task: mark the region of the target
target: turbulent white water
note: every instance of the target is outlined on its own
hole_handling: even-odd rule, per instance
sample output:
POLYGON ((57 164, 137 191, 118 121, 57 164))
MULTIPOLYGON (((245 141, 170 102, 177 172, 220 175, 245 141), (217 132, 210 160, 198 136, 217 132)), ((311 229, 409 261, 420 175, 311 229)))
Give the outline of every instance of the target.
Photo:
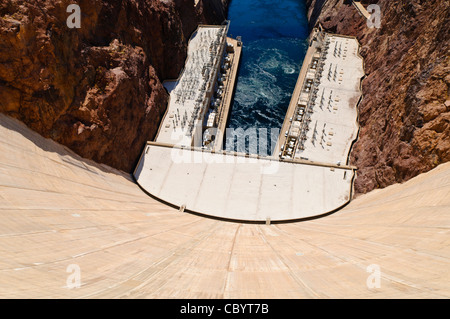
POLYGON ((266 134, 260 129, 267 129, 267 138, 272 142, 267 144, 267 149, 256 148, 251 145, 244 150, 227 139, 225 144, 227 150, 245 151, 263 155, 270 154, 274 148, 277 136, 270 136, 270 129, 279 130, 283 122, 307 47, 306 39, 308 35, 308 30, 304 0, 286 0, 282 2, 264 0, 233 0, 230 7, 229 14, 231 24, 229 33, 235 36, 241 35, 244 45, 237 85, 229 121, 228 128, 235 129, 241 128, 244 135, 254 129, 261 131, 260 138, 266 134))

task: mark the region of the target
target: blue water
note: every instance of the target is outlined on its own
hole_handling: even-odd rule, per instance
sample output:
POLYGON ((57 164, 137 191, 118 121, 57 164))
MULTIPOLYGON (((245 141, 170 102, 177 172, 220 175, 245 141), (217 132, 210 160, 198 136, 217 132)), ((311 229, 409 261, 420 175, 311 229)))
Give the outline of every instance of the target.
POLYGON ((250 143, 243 149, 229 139, 224 142, 226 150, 242 151, 264 155, 271 154, 273 150, 288 107, 307 48, 306 40, 309 34, 304 0, 232 0, 229 10, 228 18, 231 22, 229 32, 232 37, 241 36, 243 43, 243 50, 234 99, 229 119, 228 128, 236 129, 241 128, 250 132, 255 130, 262 133, 260 137, 268 140, 267 146, 257 147, 250 143), (270 134, 271 130, 277 134, 270 134))

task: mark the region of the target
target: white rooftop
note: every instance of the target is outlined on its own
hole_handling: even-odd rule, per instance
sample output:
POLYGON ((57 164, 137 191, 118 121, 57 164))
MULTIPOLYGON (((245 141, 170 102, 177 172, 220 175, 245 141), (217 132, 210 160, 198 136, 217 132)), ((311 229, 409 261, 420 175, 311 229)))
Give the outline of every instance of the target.
POLYGON ((185 66, 178 81, 174 83, 170 83, 170 98, 165 116, 160 126, 156 141, 164 143, 191 146, 192 136, 196 127, 201 127, 203 119, 202 113, 206 102, 206 91, 210 89, 210 85, 213 85, 213 68, 221 57, 219 45, 226 36, 226 26, 200 26, 191 38, 188 47, 188 55, 185 66))
MULTIPOLYGON (((362 58, 358 54, 359 45, 356 39, 328 34, 329 48, 324 63, 322 75, 319 84, 313 87, 317 90, 315 103, 308 115, 310 119, 309 126, 304 143, 304 149, 296 149, 295 158, 303 157, 313 161, 318 161, 332 163, 346 163, 351 148, 352 142, 356 139, 358 131, 358 115, 357 104, 361 95, 360 81, 364 74, 362 58)), ((310 70, 306 78, 314 78, 315 72, 310 70)), ((299 102, 303 101, 301 94, 299 102)))
POLYGON ((212 216, 230 219, 260 221, 276 221, 298 219, 321 215, 339 208, 349 202, 351 195, 352 182, 354 171, 348 168, 335 168, 323 166, 284 162, 266 158, 260 159, 221 154, 166 147, 149 143, 134 174, 137 181, 147 192, 164 201, 180 207, 184 206, 187 210, 212 216))
POLYGON ((294 96, 297 100, 289 107, 303 106, 301 113, 297 113, 293 110, 289 112, 289 125, 281 137, 288 136, 288 144, 284 146, 288 151, 285 158, 305 159, 333 164, 342 163, 347 163, 353 141, 357 138, 358 130, 358 112, 357 105, 361 96, 361 91, 360 87, 361 79, 364 75, 363 60, 358 54, 359 46, 357 39, 344 36, 326 34, 324 43, 314 42, 307 52, 311 52, 305 60, 303 67, 306 71, 303 79, 300 75, 297 85, 301 90, 298 97, 294 96), (297 138, 299 142, 294 145, 289 145, 294 143, 290 137, 297 138), (326 42, 328 48, 323 47, 326 42))

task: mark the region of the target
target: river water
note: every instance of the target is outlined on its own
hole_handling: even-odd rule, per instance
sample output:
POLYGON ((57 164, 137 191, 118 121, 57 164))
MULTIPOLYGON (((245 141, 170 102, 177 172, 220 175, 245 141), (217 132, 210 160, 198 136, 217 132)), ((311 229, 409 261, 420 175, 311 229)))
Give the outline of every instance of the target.
POLYGON ((242 151, 254 154, 267 155, 272 153, 290 101, 307 48, 307 38, 309 33, 304 0, 232 0, 229 10, 228 18, 231 22, 229 32, 232 37, 241 36, 243 43, 243 50, 234 99, 230 114, 227 130, 234 129, 238 138, 226 138, 225 145, 226 150, 242 151), (258 143, 248 142, 242 143, 243 135, 257 136, 254 134, 258 134, 258 143))

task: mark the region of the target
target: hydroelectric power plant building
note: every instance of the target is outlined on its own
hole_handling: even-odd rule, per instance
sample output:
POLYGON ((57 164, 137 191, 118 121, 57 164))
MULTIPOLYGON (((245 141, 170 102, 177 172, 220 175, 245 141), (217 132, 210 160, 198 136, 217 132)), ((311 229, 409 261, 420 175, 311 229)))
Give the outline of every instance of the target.
POLYGON ((231 99, 227 94, 232 94, 240 56, 241 42, 227 37, 228 24, 220 26, 200 26, 194 33, 189 41, 188 54, 184 70, 178 80, 165 82, 165 86, 170 92, 169 104, 156 138, 157 142, 174 145, 212 148, 214 144, 214 139, 218 126, 226 121, 220 121, 222 112, 228 114, 228 110, 231 99))
POLYGON ((242 46, 241 41, 227 38, 228 25, 218 26, 200 26, 190 39, 186 65, 178 80, 164 84, 170 92, 169 104, 155 140, 147 143, 134 173, 137 183, 151 195, 182 210, 226 219, 263 222, 296 220, 329 214, 346 205, 351 199, 356 168, 349 165, 349 153, 358 133, 358 105, 362 95, 360 85, 364 75, 363 60, 359 54, 359 44, 356 38, 325 33, 320 26, 311 32, 308 48, 274 153, 270 156, 264 156, 224 151, 222 147, 228 114, 234 89, 242 46))

